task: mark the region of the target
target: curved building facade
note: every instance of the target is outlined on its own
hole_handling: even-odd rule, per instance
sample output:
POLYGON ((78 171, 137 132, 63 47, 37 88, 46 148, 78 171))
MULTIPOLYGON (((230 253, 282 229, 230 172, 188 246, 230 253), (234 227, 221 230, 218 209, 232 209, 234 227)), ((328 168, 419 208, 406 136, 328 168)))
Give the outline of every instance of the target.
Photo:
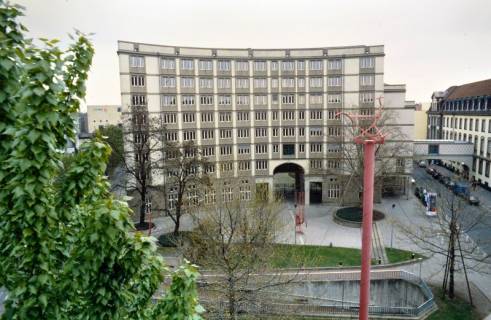
MULTIPOLYGON (((203 154, 216 165, 209 173, 218 178, 240 178, 258 184, 267 184, 269 190, 286 189, 292 186, 275 180, 275 176, 285 174, 294 177, 294 190, 305 192, 305 202, 336 202, 343 195, 347 173, 343 158, 345 145, 351 143, 347 137, 345 124, 335 115, 340 111, 372 112, 378 97, 385 97, 385 108, 391 108, 398 113, 394 125, 402 127, 407 134, 406 143, 412 140, 414 106, 405 105, 405 85, 384 85, 384 49, 382 45, 370 46, 328 47, 297 49, 236 49, 180 47, 119 41, 118 46, 123 111, 129 112, 131 106, 141 106, 150 114, 159 114, 165 123, 168 140, 182 141, 193 140, 201 149, 203 154)), ((410 161, 405 161, 412 155, 400 155, 403 159, 402 182, 410 171, 410 161)), ((162 184, 165 177, 153 174, 154 183, 162 184)))

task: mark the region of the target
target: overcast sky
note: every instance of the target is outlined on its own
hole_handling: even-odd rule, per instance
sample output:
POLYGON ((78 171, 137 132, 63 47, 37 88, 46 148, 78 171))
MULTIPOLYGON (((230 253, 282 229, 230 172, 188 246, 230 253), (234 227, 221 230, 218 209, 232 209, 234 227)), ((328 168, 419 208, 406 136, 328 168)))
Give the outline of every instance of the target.
POLYGON ((491 0, 485 0, 414 0, 410 1, 388 0, 373 1, 337 0, 177 0, 171 1, 159 0, 18 0, 13 2, 24 5, 27 9, 23 22, 29 29, 32 37, 60 38, 64 42, 68 40, 67 34, 75 28, 82 31, 96 33, 92 38, 96 52, 88 83, 87 104, 120 104, 119 73, 117 54, 117 40, 184 46, 259 48, 281 48, 385 44, 385 83, 407 83, 406 100, 429 101, 433 91, 445 89, 449 86, 491 78, 491 0))

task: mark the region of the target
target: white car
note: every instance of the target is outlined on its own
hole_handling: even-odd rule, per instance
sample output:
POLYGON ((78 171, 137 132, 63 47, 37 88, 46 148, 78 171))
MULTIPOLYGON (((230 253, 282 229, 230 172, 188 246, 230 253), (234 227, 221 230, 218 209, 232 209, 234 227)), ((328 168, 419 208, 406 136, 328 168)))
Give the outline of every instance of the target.
POLYGON ((420 161, 418 164, 419 167, 421 168, 425 168, 426 166, 426 162, 424 161, 420 161))

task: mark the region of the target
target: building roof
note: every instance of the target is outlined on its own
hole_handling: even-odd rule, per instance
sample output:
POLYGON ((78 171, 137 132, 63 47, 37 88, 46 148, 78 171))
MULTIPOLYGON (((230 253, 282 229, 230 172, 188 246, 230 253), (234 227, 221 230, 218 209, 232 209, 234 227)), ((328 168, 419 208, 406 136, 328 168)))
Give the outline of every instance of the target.
POLYGON ((482 96, 491 95, 491 78, 486 80, 480 81, 466 84, 458 86, 454 86, 447 89, 447 95, 446 99, 456 99, 460 98, 469 97, 482 96))

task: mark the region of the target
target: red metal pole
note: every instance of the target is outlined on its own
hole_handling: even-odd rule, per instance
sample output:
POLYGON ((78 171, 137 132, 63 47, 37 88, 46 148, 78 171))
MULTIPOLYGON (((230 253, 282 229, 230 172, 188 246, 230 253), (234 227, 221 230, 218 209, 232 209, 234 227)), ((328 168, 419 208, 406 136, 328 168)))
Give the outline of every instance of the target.
POLYGON ((360 286, 359 320, 368 320, 368 308, 370 300, 370 276, 371 254, 372 219, 373 211, 374 183, 375 151, 375 141, 371 140, 367 140, 364 144, 364 174, 363 197, 363 212, 362 235, 362 258, 360 286))

